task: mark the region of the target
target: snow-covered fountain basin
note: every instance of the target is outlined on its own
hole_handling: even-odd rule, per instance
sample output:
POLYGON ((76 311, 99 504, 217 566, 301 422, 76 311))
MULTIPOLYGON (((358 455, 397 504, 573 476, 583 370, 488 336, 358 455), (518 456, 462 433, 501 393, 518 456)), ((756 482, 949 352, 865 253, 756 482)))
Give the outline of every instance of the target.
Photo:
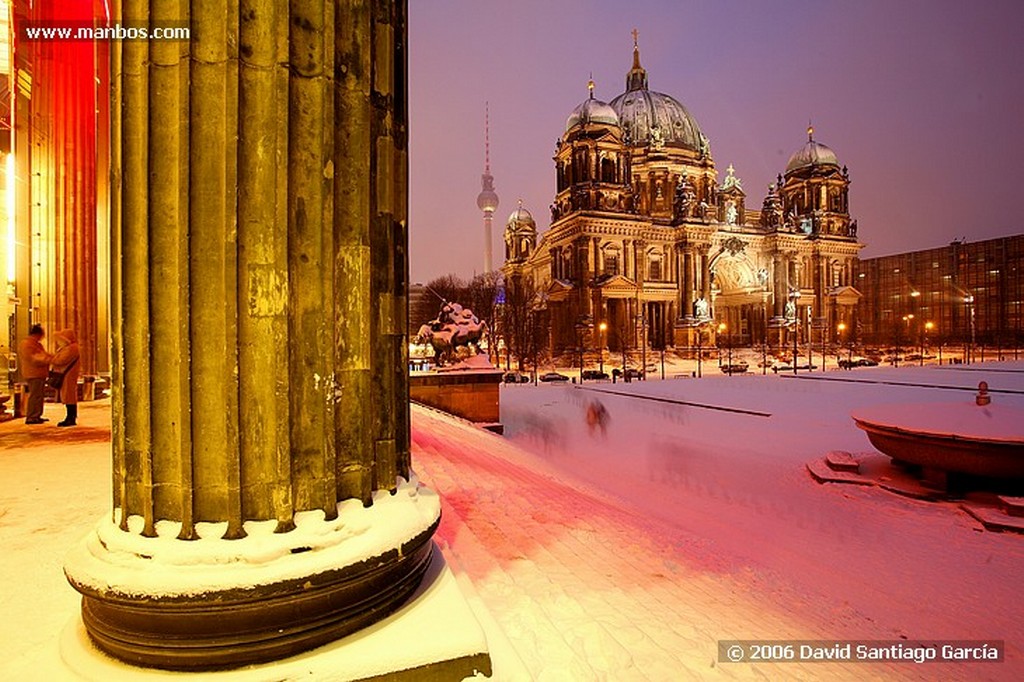
POLYGON ((949 403, 876 405, 858 410, 851 415, 857 426, 866 432, 871 443, 881 452, 897 461, 917 465, 930 472, 944 472, 999 479, 1024 479, 1024 408, 987 403, 988 397, 983 390, 977 401, 949 403))

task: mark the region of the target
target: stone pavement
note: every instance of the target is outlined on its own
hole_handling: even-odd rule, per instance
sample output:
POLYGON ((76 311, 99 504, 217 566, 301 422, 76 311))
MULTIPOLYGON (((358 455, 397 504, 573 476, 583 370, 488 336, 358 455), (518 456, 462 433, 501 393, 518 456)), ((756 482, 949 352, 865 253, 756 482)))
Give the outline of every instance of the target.
MULTIPOLYGON (((544 461, 500 437, 440 413, 413 406, 413 462, 419 476, 442 495, 444 517, 436 538, 463 586, 468 586, 510 643, 522 665, 503 668, 496 656, 496 679, 571 680, 786 679, 956 679, 964 672, 939 664, 736 664, 716 662, 718 639, 828 639, 853 630, 863 639, 889 639, 891 635, 858 620, 840 605, 813 604, 749 570, 710 560, 701 539, 634 511, 627 505, 556 474, 544 461)), ((53 547, 67 546, 104 511, 109 499, 109 418, 109 400, 81 404, 78 428, 56 428, 64 407, 47 404, 45 425, 27 426, 21 421, 0 423, 0 457, 11 466, 0 489, 0 537, 8 537, 3 605, 21 613, 33 601, 38 623, 10 623, 7 634, 29 645, 58 631, 77 608, 77 595, 66 585, 60 572, 61 552, 50 551, 45 558, 32 555, 45 536, 54 535, 53 547), (89 488, 67 498, 63 479, 89 488), (50 510, 56 506, 65 522, 55 525, 50 510)), ((998 675, 1006 669, 984 668, 998 675)))
POLYGON ((26 425, 23 417, 0 422, 0 450, 28 448, 58 445, 72 446, 76 444, 106 442, 110 440, 110 399, 105 399, 79 403, 78 425, 74 427, 59 427, 55 425, 65 417, 65 408, 63 404, 46 403, 44 407, 44 418, 50 420, 42 424, 26 425))
MULTIPOLYGON (((437 537, 455 569, 464 572, 519 654, 532 680, 821 679, 931 679, 944 672, 934 663, 924 669, 906 664, 737 664, 717 662, 718 639, 833 639, 841 610, 798 603, 798 596, 777 593, 770 585, 759 585, 757 575, 732 575, 721 566, 692 566, 688 560, 694 540, 663 524, 642 517, 600 493, 561 480, 539 460, 501 438, 428 409, 413 406, 413 462, 419 476, 442 495, 443 517, 437 537)), ((883 632, 863 631, 863 639, 889 639, 883 632)))

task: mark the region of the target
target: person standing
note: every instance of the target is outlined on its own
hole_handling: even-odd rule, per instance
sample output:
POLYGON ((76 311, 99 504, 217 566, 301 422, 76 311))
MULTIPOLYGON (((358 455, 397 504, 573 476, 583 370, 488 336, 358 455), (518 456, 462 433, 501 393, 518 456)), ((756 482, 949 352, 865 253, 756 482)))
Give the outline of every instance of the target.
POLYGON ((41 325, 35 324, 30 328, 29 335, 19 344, 19 358, 22 378, 28 386, 28 397, 26 409, 26 424, 40 424, 49 420, 42 418, 44 402, 44 388, 50 362, 52 357, 45 349, 41 343, 45 335, 41 325))
POLYGON ((76 333, 71 328, 56 332, 55 337, 58 349, 51 361, 52 370, 65 374, 58 392, 58 400, 66 405, 66 418, 57 424, 58 427, 75 426, 77 418, 78 388, 78 380, 80 372, 79 358, 80 352, 76 333))

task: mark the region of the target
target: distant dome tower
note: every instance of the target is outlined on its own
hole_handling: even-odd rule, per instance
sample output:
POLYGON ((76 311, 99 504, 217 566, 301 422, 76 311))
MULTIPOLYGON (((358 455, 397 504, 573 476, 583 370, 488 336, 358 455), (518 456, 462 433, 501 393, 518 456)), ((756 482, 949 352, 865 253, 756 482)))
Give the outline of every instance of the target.
POLYGON ((499 204, 499 199, 494 189, 494 179, 490 172, 489 159, 489 102, 485 106, 485 168, 482 177, 482 189, 477 199, 477 205, 483 211, 484 227, 484 273, 492 273, 492 223, 493 215, 499 204))
POLYGON ((504 238, 506 249, 505 257, 506 263, 522 263, 529 259, 536 247, 537 239, 537 230, 536 223, 530 212, 522 206, 522 200, 520 199, 516 210, 511 213, 505 226, 504 238))
POLYGON ((809 124, 807 129, 808 141, 790 157, 784 175, 777 184, 786 227, 810 235, 855 238, 855 227, 850 219, 848 203, 849 173, 845 166, 841 166, 836 154, 832 149, 814 139, 814 128, 809 124))

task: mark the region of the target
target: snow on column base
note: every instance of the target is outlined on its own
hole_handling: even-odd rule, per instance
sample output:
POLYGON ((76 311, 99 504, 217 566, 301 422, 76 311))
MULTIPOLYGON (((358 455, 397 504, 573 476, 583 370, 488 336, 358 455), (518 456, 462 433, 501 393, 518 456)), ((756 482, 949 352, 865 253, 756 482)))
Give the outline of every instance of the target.
MULTIPOLYGON (((204 679, 244 682, 274 682, 304 679, 340 682, 364 681, 411 682, 454 680, 493 674, 487 635, 461 591, 456 579, 439 549, 433 545, 434 555, 420 585, 405 604, 381 621, 356 633, 286 659, 248 666, 243 669, 206 673, 204 679)), ((136 682, 166 682, 170 673, 163 670, 139 668, 113 659, 98 650, 86 630, 81 617, 77 616, 65 626, 60 636, 60 657, 47 652, 38 669, 54 679, 69 677, 98 682, 116 679, 130 679, 136 682), (59 662, 54 670, 54 658, 59 662)))
POLYGON ((64 570, 71 585, 82 594, 82 621, 97 648, 131 664, 175 670, 208 670, 237 667, 284 658, 330 642, 374 623, 400 607, 420 583, 431 562, 431 538, 440 520, 440 503, 435 493, 418 485, 414 477, 410 482, 400 481, 396 494, 375 493, 373 506, 365 508, 353 499, 339 504, 339 518, 325 522, 323 512, 296 514, 296 529, 287 533, 259 533, 267 524, 246 523, 247 538, 233 540, 205 537, 192 541, 178 540, 161 533, 153 539, 120 530, 112 518, 103 522, 69 553, 64 570))

